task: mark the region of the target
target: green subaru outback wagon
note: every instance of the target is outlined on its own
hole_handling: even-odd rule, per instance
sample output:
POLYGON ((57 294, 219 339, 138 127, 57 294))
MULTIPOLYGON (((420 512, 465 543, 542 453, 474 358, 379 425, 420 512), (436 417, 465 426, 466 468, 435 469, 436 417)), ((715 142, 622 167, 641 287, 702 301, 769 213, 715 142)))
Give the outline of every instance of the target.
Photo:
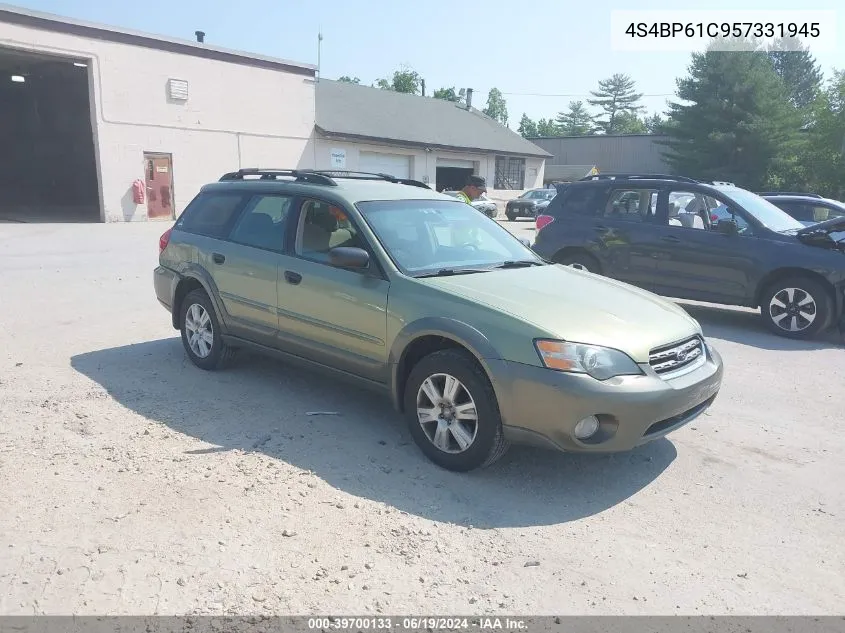
POLYGON ((546 261, 493 220, 423 184, 375 173, 242 169, 204 187, 160 240, 160 264, 153 273, 156 298, 171 312, 173 328, 180 330, 186 354, 197 367, 209 370, 222 367, 238 349, 250 349, 329 370, 385 392, 404 416, 418 448, 436 464, 458 472, 492 464, 512 442, 575 452, 621 452, 666 435, 705 412, 720 389, 724 369, 719 354, 705 341, 698 323, 676 304, 621 282, 546 261))

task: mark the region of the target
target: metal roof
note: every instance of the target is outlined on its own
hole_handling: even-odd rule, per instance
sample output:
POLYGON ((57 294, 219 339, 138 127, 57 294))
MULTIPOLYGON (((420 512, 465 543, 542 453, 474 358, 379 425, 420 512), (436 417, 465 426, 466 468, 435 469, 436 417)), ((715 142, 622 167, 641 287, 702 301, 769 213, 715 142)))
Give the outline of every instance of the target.
POLYGON ((24 8, 6 4, 0 4, 0 22, 8 23, 43 30, 70 34, 82 37, 162 50, 232 63, 285 71, 314 77, 316 70, 315 65, 258 55, 252 53, 219 47, 194 41, 171 38, 100 24, 77 20, 53 14, 33 11, 24 8))
POLYGON ((544 178, 547 180, 554 180, 570 182, 577 181, 591 173, 596 166, 594 165, 552 165, 546 164, 544 171, 544 178))
POLYGON ((316 126, 323 136, 407 146, 524 156, 547 157, 552 155, 474 108, 469 110, 453 102, 320 78, 316 85, 316 126))

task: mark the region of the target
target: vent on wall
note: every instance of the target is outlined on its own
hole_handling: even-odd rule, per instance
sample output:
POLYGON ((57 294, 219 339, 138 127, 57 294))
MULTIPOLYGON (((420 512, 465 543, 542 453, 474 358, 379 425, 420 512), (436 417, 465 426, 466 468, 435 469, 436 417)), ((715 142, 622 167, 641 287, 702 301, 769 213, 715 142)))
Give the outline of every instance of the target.
POLYGON ((172 79, 168 79, 168 92, 170 99, 183 101, 188 99, 188 82, 184 80, 172 79))

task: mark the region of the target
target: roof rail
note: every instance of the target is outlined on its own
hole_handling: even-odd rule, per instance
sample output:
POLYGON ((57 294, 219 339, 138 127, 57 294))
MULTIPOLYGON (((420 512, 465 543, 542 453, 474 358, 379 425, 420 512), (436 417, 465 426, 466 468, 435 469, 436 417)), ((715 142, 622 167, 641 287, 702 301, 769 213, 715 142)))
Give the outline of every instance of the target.
POLYGON ((418 180, 410 179, 398 178, 390 174, 369 172, 341 170, 301 170, 301 172, 307 172, 335 178, 342 178, 366 180, 385 180, 394 183, 420 187, 430 189, 428 185, 418 180))
POLYGON ((823 197, 821 195, 817 194, 802 192, 776 191, 769 191, 767 192, 757 192, 757 195, 765 197, 766 196, 796 196, 817 198, 821 199, 823 197))
POLYGON ((230 172, 223 175, 218 181, 232 181, 245 180, 245 176, 256 176, 261 180, 275 180, 281 177, 293 178, 298 182, 304 182, 332 186, 337 186, 337 184, 332 178, 312 170, 281 169, 273 168, 242 168, 235 172, 230 172))
POLYGON ((701 182, 688 177, 657 174, 641 174, 619 173, 613 173, 605 172, 584 177, 579 180, 582 181, 607 180, 665 180, 695 184, 699 184, 701 182))

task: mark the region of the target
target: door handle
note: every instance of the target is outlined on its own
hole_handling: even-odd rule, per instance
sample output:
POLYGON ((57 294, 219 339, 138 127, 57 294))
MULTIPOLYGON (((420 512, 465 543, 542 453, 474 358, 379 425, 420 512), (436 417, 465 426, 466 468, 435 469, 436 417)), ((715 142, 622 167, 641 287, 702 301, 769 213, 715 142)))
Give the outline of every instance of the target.
POLYGON ((213 253, 212 255, 212 259, 214 263, 219 264, 223 264, 225 261, 225 256, 219 253, 213 253))
POLYGON ((300 283, 303 277, 298 273, 291 271, 285 271, 284 276, 287 282, 291 284, 296 285, 300 283))
POLYGON ((677 243, 681 242, 680 238, 679 238, 675 236, 663 236, 660 240, 673 243, 677 243))

